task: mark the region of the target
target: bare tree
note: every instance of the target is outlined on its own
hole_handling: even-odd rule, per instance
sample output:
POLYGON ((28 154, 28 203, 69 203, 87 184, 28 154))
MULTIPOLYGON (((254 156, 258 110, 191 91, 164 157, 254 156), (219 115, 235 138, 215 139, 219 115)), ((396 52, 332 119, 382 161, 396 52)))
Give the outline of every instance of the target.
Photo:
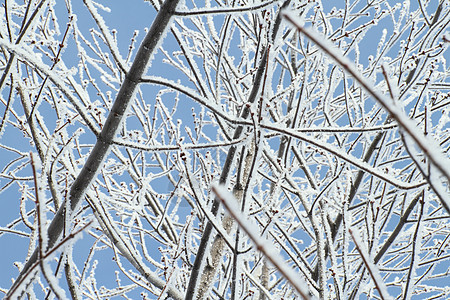
MULTIPOLYGON (((448 298, 448 284, 450 191, 449 70, 447 65, 450 13, 448 1, 336 1, 331 8, 329 1, 245 1, 241 0, 207 1, 150 0, 146 8, 153 17, 143 19, 133 36, 124 38, 108 21, 108 2, 82 1, 18 1, 4 0, 0 30, 0 98, 2 105, 0 128, 0 194, 21 198, 2 205, 17 208, 17 213, 0 224, 2 247, 11 239, 26 239, 29 244, 24 264, 18 262, 11 286, 0 286, 7 300, 19 297, 93 299, 119 296, 127 298, 220 299, 288 299, 317 297, 323 299, 396 298, 448 298)), ((138 5, 125 0, 123 5, 138 5)))

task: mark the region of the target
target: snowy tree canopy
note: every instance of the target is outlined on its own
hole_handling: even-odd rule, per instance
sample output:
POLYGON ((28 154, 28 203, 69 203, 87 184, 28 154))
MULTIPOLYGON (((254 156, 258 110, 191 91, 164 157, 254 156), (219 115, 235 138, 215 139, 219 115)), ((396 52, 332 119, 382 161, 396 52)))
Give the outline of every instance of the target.
POLYGON ((148 299, 449 299, 450 221, 450 68, 447 64, 450 40, 450 4, 448 0, 389 1, 243 0, 194 1, 190 0, 107 1, 3 0, 0 12, 0 231, 1 260, 0 295, 8 299, 101 299, 105 298, 148 299))

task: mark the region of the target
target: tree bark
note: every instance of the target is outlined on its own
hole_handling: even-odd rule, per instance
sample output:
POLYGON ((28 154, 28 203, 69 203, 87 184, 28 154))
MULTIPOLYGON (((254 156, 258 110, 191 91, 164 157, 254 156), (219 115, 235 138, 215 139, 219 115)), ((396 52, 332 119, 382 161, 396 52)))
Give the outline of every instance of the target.
MULTIPOLYGON (((169 25, 179 0, 166 0, 157 15, 149 31, 140 46, 130 70, 126 73, 125 78, 117 95, 110 113, 101 132, 97 137, 97 141, 86 162, 78 176, 72 185, 70 191, 68 203, 64 202, 56 214, 48 228, 48 244, 46 252, 56 245, 62 234, 68 230, 66 220, 70 221, 73 212, 77 210, 81 201, 84 197, 86 189, 91 185, 109 152, 113 139, 120 127, 125 113, 149 64, 150 60, 162 38, 164 33, 169 25)), ((28 275, 34 273, 33 268, 39 258, 39 249, 36 249, 25 265, 21 272, 7 294, 5 299, 10 299, 17 292, 20 286, 26 282, 28 275)))

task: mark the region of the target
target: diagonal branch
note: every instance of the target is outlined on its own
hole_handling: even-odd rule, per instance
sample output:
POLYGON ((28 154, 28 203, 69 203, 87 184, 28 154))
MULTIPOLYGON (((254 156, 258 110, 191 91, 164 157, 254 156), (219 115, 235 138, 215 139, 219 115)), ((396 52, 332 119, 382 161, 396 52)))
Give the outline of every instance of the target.
MULTIPOLYGON (((436 141, 424 135, 416 129, 416 125, 404 113, 401 108, 397 107, 387 96, 379 92, 369 80, 361 76, 354 65, 338 51, 334 47, 330 42, 320 37, 321 35, 311 29, 304 27, 296 16, 284 10, 283 15, 295 28, 304 34, 341 66, 362 86, 364 90, 374 98, 391 116, 425 154, 433 165, 444 175, 449 183, 450 181, 450 160, 439 150, 441 149, 436 141)), ((443 199, 440 198, 442 204, 450 215, 450 196, 443 199)))
POLYGON ((369 272, 380 295, 381 299, 385 300, 386 299, 392 299, 387 290, 387 288, 380 275, 378 269, 374 263, 372 262, 366 249, 363 248, 363 244, 359 237, 356 229, 349 228, 349 232, 361 257, 369 272))
POLYGON ((212 189, 216 196, 224 205, 231 216, 236 220, 240 227, 244 230, 255 245, 258 250, 262 252, 265 256, 277 269, 283 276, 287 280, 303 299, 311 299, 311 294, 303 280, 299 276, 292 268, 288 266, 271 242, 261 237, 258 231, 254 229, 254 227, 240 211, 239 207, 237 205, 237 201, 231 193, 227 189, 222 186, 213 186, 212 189))
MULTIPOLYGON (((65 220, 70 220, 71 213, 76 210, 84 196, 87 189, 91 184, 107 156, 113 139, 121 125, 126 110, 133 98, 142 77, 144 73, 147 69, 151 58, 159 45, 169 24, 179 0, 166 0, 157 15, 150 29, 139 48, 134 61, 129 71, 126 75, 123 83, 117 95, 110 113, 101 132, 97 137, 97 141, 83 168, 70 189, 69 203, 63 203, 51 223, 48 229, 48 249, 52 248, 59 239, 65 227, 65 220)), ((38 261, 39 251, 37 248, 25 265, 6 297, 7 298, 12 296, 10 292, 16 290, 20 284, 27 281, 25 277, 30 273, 30 268, 38 261)))

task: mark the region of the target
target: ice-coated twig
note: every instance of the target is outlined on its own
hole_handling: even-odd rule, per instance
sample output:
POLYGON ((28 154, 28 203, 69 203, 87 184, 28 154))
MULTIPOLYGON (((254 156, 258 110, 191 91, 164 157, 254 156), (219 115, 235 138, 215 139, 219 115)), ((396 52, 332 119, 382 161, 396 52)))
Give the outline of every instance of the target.
POLYGON ((418 207, 418 213, 417 211, 418 217, 416 227, 411 242, 412 246, 412 250, 409 269, 408 274, 406 278, 406 286, 404 289, 404 296, 403 298, 408 300, 411 299, 415 286, 421 280, 415 280, 415 276, 418 274, 416 270, 419 258, 418 253, 421 247, 422 243, 422 237, 423 237, 421 228, 423 228, 422 222, 423 223, 425 200, 424 201, 425 195, 425 191, 424 191, 420 201, 420 205, 418 207))
MULTIPOLYGON (((207 246, 210 240, 212 229, 213 228, 211 222, 208 222, 205 228, 200 242, 199 249, 195 258, 186 292, 185 300, 193 299, 196 287, 199 281, 200 269, 203 262, 207 246)), ((264 53, 259 63, 259 67, 255 74, 254 81, 249 93, 247 101, 249 104, 254 103, 259 94, 262 80, 268 57, 266 50, 264 53)), ((225 183, 229 176, 237 149, 237 146, 232 146, 228 151, 226 159, 219 179, 219 183, 225 183)), ((281 17, 278 13, 273 28, 272 34, 271 36, 272 40, 276 40, 277 34, 280 28, 281 21, 281 17)), ((237 139, 240 138, 244 128, 243 126, 237 126, 234 131, 233 139, 237 139)), ((250 113, 250 106, 244 106, 240 114, 241 118, 247 119, 250 113)), ((216 215, 220 204, 218 199, 214 199, 211 209, 212 215, 216 215)), ((291 0, 285 0, 282 7, 287 7, 291 0)))
POLYGON ((47 242, 46 221, 46 213, 43 206, 41 204, 42 189, 41 184, 41 180, 38 174, 38 170, 39 166, 34 153, 32 151, 30 154, 30 160, 33 174, 35 189, 35 198, 36 206, 38 238, 39 250, 39 264, 41 271, 49 286, 51 290, 56 296, 57 298, 62 299, 66 298, 65 291, 59 286, 57 278, 52 274, 50 269, 45 259, 45 254, 43 249, 46 249, 47 242))
POLYGON ((61 75, 42 63, 42 61, 33 54, 27 51, 23 46, 11 44, 7 40, 0 38, 0 46, 5 48, 12 53, 26 61, 38 70, 47 76, 52 83, 64 94, 77 111, 93 133, 97 135, 99 132, 95 123, 88 115, 85 110, 82 103, 75 97, 70 89, 67 85, 65 81, 61 79, 61 75))
MULTIPOLYGON (((353 63, 341 54, 332 43, 322 37, 322 35, 312 29, 304 27, 301 20, 291 12, 284 10, 282 14, 294 27, 305 35, 311 40, 323 51, 339 64, 345 71, 352 75, 357 82, 362 86, 364 90, 380 103, 390 115, 413 140, 435 166, 447 179, 450 183, 450 162, 449 158, 443 155, 438 144, 432 139, 423 135, 420 131, 416 129, 416 125, 406 116, 402 110, 393 103, 392 99, 381 93, 375 88, 372 82, 362 76, 353 63)), ((446 208, 450 207, 449 199, 444 199, 448 202, 442 204, 446 208)))
MULTIPOLYGON (((133 265, 140 274, 149 282, 150 282, 159 289, 165 289, 166 282, 160 278, 157 273, 153 272, 144 262, 142 258, 138 252, 134 251, 133 246, 120 231, 116 224, 112 221, 112 217, 108 212, 107 208, 105 208, 104 204, 95 197, 88 194, 87 197, 90 204, 94 209, 95 216, 103 230, 103 231, 114 245, 113 250, 117 249, 123 257, 125 257, 129 263, 133 265)), ((183 296, 180 292, 172 287, 167 288, 168 295, 173 299, 181 300, 183 296)), ((127 272, 123 273, 128 276, 127 272)), ((119 261, 117 262, 120 267, 119 261)))
POLYGON ((398 223, 395 228, 390 235, 385 241, 383 245, 374 258, 374 262, 376 265, 387 251, 394 241, 398 236, 400 232, 406 223, 409 216, 412 211, 421 197, 423 197, 424 193, 424 191, 420 192, 422 193, 417 194, 410 203, 398 222, 398 223))
MULTIPOLYGON (((186 172, 187 181, 188 181, 195 199, 199 203, 206 202, 201 200, 200 201, 201 195, 201 190, 202 191, 200 183, 198 182, 190 171, 188 166, 191 164, 189 155, 184 152, 182 146, 182 159, 184 163, 186 172)), ((223 225, 222 225, 217 221, 217 217, 208 210, 206 205, 199 205, 200 210, 204 213, 208 220, 213 226, 215 230, 219 233, 223 240, 228 246, 231 249, 233 249, 233 243, 231 238, 227 232, 223 225)))
MULTIPOLYGON (((40 265, 40 260, 34 260, 34 262, 26 271, 23 275, 18 277, 18 279, 14 283, 12 287, 8 292, 4 299, 7 300, 12 299, 16 299, 17 297, 23 290, 29 281, 28 280, 33 277, 36 271, 35 269, 40 265)), ((63 239, 54 247, 46 252, 40 259, 44 259, 51 256, 63 246, 65 246, 68 241, 74 238, 78 237, 79 234, 87 229, 92 223, 92 220, 76 231, 69 234, 63 239)))
MULTIPOLYGON (((21 28, 20 33, 17 38, 15 42, 17 46, 21 41, 23 37, 27 34, 28 29, 33 27, 34 20, 42 14, 42 8, 47 1, 48 0, 42 0, 34 9, 34 10, 32 14, 24 26, 21 28)), ((13 52, 10 56, 8 61, 5 67, 2 71, 3 71, 3 73, 0 79, 0 89, 1 89, 7 77, 10 73, 11 66, 12 66, 15 59, 15 55, 13 52)), ((7 16, 8 14, 9 13, 4 14, 7 16)), ((6 1, 5 4, 6 6, 6 1)))
POLYGON ((304 299, 312 299, 311 294, 303 281, 299 275, 293 271, 278 254, 278 250, 274 247, 272 243, 260 236, 259 232, 255 230, 255 228, 241 212, 240 208, 237 205, 237 201, 234 197, 225 187, 218 185, 212 186, 212 190, 218 199, 222 202, 229 213, 236 221, 253 242, 258 250, 264 254, 267 259, 271 262, 282 275, 295 289, 304 299))
POLYGON ((268 290, 263 286, 261 284, 251 273, 244 268, 243 269, 243 270, 246 275, 260 290, 269 300, 272 300, 273 298, 268 290))
POLYGON ((231 123, 236 123, 240 122, 247 125, 251 125, 251 123, 247 122, 243 119, 238 119, 231 117, 216 104, 211 101, 207 98, 200 95, 197 92, 190 88, 182 85, 176 82, 161 77, 155 76, 148 76, 141 79, 140 82, 155 85, 165 86, 184 94, 197 102, 202 105, 206 107, 219 116, 231 123))
POLYGON ((333 154, 358 168, 379 178, 401 189, 413 189, 425 185, 426 181, 423 180, 418 182, 408 183, 402 181, 381 171, 379 168, 372 167, 369 163, 349 154, 346 152, 328 143, 321 142, 321 141, 312 137, 301 132, 298 132, 294 129, 285 128, 281 128, 277 126, 261 124, 261 128, 267 129, 285 134, 285 135, 293 137, 309 143, 317 147, 325 150, 333 154))

